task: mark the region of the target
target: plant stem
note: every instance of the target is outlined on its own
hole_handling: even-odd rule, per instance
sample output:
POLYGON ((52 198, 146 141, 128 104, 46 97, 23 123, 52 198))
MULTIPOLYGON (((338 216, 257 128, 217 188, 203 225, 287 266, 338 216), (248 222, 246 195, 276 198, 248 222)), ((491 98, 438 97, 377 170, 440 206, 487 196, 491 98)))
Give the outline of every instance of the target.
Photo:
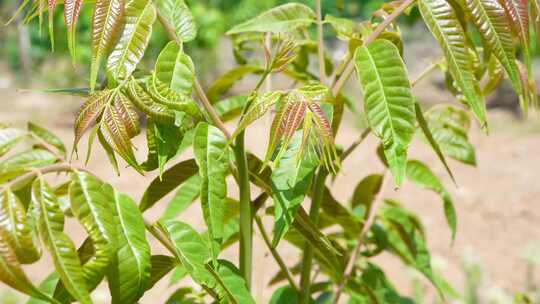
MULTIPOLYGON (((300 304, 310 304, 311 270, 313 259, 313 246, 308 242, 306 242, 304 248, 303 254, 302 269, 300 281, 300 304)), ((318 172, 315 178, 312 189, 312 201, 309 216, 314 225, 318 224, 320 208, 324 194, 325 185, 325 181, 328 173, 325 169, 321 167, 318 172)))
MULTIPOLYGON (((402 4, 377 26, 373 32, 368 36, 366 38, 363 43, 363 46, 366 46, 377 38, 385 29, 389 25, 399 16, 411 5, 417 0, 405 0, 402 4)), ((347 81, 354 70, 355 65, 353 60, 354 56, 347 56, 348 62, 344 71, 335 82, 332 87, 332 92, 334 96, 337 96, 347 81)))
POLYGON ((326 84, 326 72, 324 56, 324 51, 323 26, 322 19, 321 0, 317 0, 316 3, 317 26, 318 53, 319 69, 320 82, 324 85, 326 84))
POLYGON ((0 189, 0 193, 10 188, 17 187, 19 183, 23 183, 28 180, 40 174, 45 174, 55 172, 63 172, 75 170, 88 171, 84 168, 80 167, 67 163, 57 163, 41 168, 35 169, 17 177, 13 179, 5 184, 0 189))
POLYGON ((270 251, 274 259, 284 274, 290 285, 294 289, 298 292, 298 288, 292 276, 283 260, 275 248, 272 247, 270 239, 267 233, 259 216, 255 216, 255 221, 263 239, 266 245, 270 251))
POLYGON ((390 178, 391 175, 386 172, 383 175, 383 179, 378 193, 370 209, 368 217, 357 239, 357 242, 355 247, 347 264, 342 280, 336 289, 334 293, 334 298, 332 303, 337 304, 344 288, 354 268, 357 259, 360 253, 360 248, 363 243, 364 237, 371 228, 374 223, 378 209, 383 200, 383 194, 385 186, 390 178))
POLYGON ((342 153, 341 158, 341 162, 342 162, 359 146, 371 132, 371 128, 369 127, 365 129, 357 140, 356 140, 342 153))
POLYGON ((171 253, 172 253, 174 257, 178 258, 178 254, 173 243, 165 236, 153 225, 145 219, 144 218, 144 223, 147 230, 171 253))
POLYGON ((414 87, 423 80, 427 76, 437 68, 445 59, 443 58, 440 59, 434 62, 424 70, 412 81, 411 82, 411 86, 414 87))

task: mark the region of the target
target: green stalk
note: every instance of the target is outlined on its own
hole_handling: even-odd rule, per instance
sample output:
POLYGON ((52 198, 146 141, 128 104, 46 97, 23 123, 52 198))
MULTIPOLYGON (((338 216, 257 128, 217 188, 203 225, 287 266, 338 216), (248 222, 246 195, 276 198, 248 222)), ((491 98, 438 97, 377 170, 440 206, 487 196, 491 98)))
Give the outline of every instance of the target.
MULTIPOLYGON (((300 304, 310 304, 311 272, 313 257, 313 248, 310 243, 306 242, 304 248, 304 254, 302 264, 302 271, 300 281, 300 304)), ((328 173, 325 169, 321 167, 318 172, 315 178, 312 189, 312 201, 309 215, 312 222, 316 225, 318 224, 321 203, 324 195, 325 181, 328 173)))
POLYGON ((240 236, 240 273, 245 280, 249 290, 251 286, 252 262, 252 227, 251 209, 250 186, 248 168, 244 142, 244 132, 242 131, 235 140, 235 144, 234 151, 238 173, 238 180, 240 195, 239 194, 240 216, 239 222, 240 236))

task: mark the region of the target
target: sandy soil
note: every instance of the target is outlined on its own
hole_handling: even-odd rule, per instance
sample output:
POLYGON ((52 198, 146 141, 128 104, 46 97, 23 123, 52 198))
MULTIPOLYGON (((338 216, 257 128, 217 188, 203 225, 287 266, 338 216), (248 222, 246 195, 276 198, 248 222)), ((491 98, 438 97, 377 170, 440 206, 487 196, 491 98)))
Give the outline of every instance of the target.
MULTIPOLYGON (((540 245, 540 138, 540 124, 537 116, 526 121, 519 121, 504 112, 490 112, 492 134, 485 136, 476 127, 471 131, 472 141, 477 148, 478 168, 450 162, 458 183, 458 188, 453 186, 432 151, 419 141, 412 145, 410 155, 429 164, 445 184, 453 196, 458 215, 458 234, 453 246, 443 215, 441 202, 438 196, 407 183, 398 191, 386 188, 385 196, 398 199, 406 206, 420 215, 426 227, 428 241, 439 273, 443 274, 458 291, 462 291, 465 279, 462 266, 464 260, 475 260, 483 269, 482 297, 486 301, 494 294, 498 295, 502 292, 510 295, 525 288, 526 263, 522 257, 527 248, 540 245)), ((17 92, 11 79, 0 72, 0 122, 23 126, 25 121, 31 119, 55 131, 70 145, 72 138, 72 123, 76 109, 82 102, 81 98, 49 95, 32 92, 17 92)), ((333 193, 340 201, 345 203, 359 180, 368 174, 380 171, 381 167, 373 155, 377 142, 372 136, 358 150, 353 153, 343 166, 344 170, 333 185, 333 193)), ((111 182, 114 186, 138 199, 153 175, 142 177, 129 170, 124 170, 121 177, 114 176, 102 151, 98 148, 88 167, 100 177, 111 182)), ((258 303, 266 302, 272 292, 265 285, 277 268, 262 242, 258 239, 255 243, 255 275, 254 288, 258 303)), ((412 275, 396 258, 385 255, 377 258, 402 292, 410 292, 412 275)), ((265 134, 269 120, 264 118, 248 132, 248 147, 261 156, 267 140, 265 134)), ((168 287, 166 278, 140 301, 144 304, 163 303, 174 287, 168 287)), ((341 144, 346 145, 360 135, 351 116, 347 118, 337 140, 341 144)), ((28 268, 29 276, 37 283, 47 275, 50 268, 50 260, 46 256, 41 262, 28 268)), ((424 102, 431 103, 436 95, 438 100, 449 98, 442 95, 429 83, 419 87, 417 93, 424 102)), ((179 217, 202 229, 198 207, 194 206, 179 217)), ((78 243, 82 242, 83 235, 79 226, 71 220, 66 228, 78 243)), ((282 246, 286 262, 294 265, 300 253, 287 246, 282 246)), ((94 295, 97 302, 107 303, 107 287, 103 284, 94 295)), ((146 216, 150 219, 157 218, 164 205, 165 199, 161 204, 150 210, 146 216)), ((138 137, 136 141, 141 159, 144 154, 144 138, 138 137)), ((4 303, 13 297, 9 291, 0 292, 0 302, 4 303)), ((422 279, 427 295, 433 295, 432 288, 422 279)), ((224 256, 233 258, 234 251, 228 250, 224 256)), ((13 303, 23 303, 21 297, 15 296, 13 303)), ((424 303, 432 303, 431 296, 427 296, 424 303)), ((418 73, 420 69, 411 69, 411 74, 418 73)), ((230 195, 236 195, 233 188, 230 195)), ((159 251, 158 244, 152 244, 159 251)))

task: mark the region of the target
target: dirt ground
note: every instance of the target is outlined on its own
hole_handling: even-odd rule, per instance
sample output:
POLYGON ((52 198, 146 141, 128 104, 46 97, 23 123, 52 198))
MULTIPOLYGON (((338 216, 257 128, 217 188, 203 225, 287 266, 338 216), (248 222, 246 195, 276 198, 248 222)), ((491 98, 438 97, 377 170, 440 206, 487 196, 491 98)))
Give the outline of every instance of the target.
MULTIPOLYGON (((491 134, 487 136, 474 127, 471 133, 471 140, 476 147, 478 163, 476 168, 450 161, 459 187, 454 187, 433 152, 421 142, 415 142, 410 151, 410 157, 426 162, 443 181, 453 196, 458 216, 458 230, 455 242, 451 245, 450 232, 445 223, 440 199, 437 195, 417 188, 406 182, 400 190, 386 189, 385 196, 398 199, 406 206, 419 214, 426 227, 428 241, 437 270, 459 291, 463 292, 466 276, 462 265, 468 261, 482 266, 483 276, 481 294, 484 303, 493 298, 502 298, 501 303, 509 303, 506 297, 526 288, 527 264, 523 256, 528 252, 540 257, 540 119, 536 114, 525 121, 517 119, 506 112, 492 111, 490 115, 491 134)), ((26 121, 31 119, 55 131, 70 145, 72 138, 72 124, 77 107, 83 102, 80 98, 45 94, 34 92, 17 92, 14 83, 7 73, 0 73, 0 122, 23 126, 26 121)), ((367 175, 382 170, 374 156, 376 141, 372 136, 343 163, 343 170, 333 185, 333 194, 344 204, 359 180, 367 175)), ((120 178, 114 175, 101 149, 97 148, 89 166, 96 175, 112 183, 116 187, 138 200, 153 175, 143 177, 124 169, 120 178)), ((257 303, 266 303, 272 292, 265 284, 273 275, 277 268, 262 242, 258 239, 255 243, 255 274, 254 287, 257 303)), ((398 289, 406 293, 411 292, 411 281, 415 276, 394 257, 385 255, 378 258, 387 274, 393 278, 398 289)), ((248 134, 248 148, 261 155, 266 144, 265 133, 270 120, 262 119, 248 134)), ((450 101, 449 96, 441 95, 432 81, 415 88, 417 94, 424 103, 450 101)), ((143 297, 140 303, 145 304, 163 303, 174 287, 167 286, 168 279, 164 279, 156 288, 143 297)), ((359 132, 352 117, 348 116, 338 137, 338 143, 346 146, 358 136, 359 132)), ((28 274, 37 283, 47 275, 50 268, 50 260, 46 256, 40 263, 28 267, 28 274)), ((202 229, 203 225, 197 205, 178 217, 202 229)), ((23 303, 24 298, 7 291, 0 286, 0 303, 23 303)), ((283 244, 282 248, 286 262, 294 264, 299 255, 297 251, 283 244)), ((79 226, 69 221, 66 230, 80 243, 83 235, 79 226)), ((107 287, 103 284, 94 295, 97 303, 107 303, 107 287)), ((150 219, 157 219, 164 206, 165 201, 151 210, 146 216, 150 219)), ((423 302, 432 303, 433 288, 422 279, 427 296, 423 302)), ((136 141, 141 160, 144 153, 144 138, 138 137, 136 141)), ((226 257, 232 257, 235 252, 227 250, 226 257)), ((420 69, 411 68, 411 74, 419 73, 420 69)), ((418 49, 416 55, 422 57, 422 49, 418 49)), ((540 272, 535 281, 540 286, 540 272)), ((427 62, 435 57, 429 57, 422 61, 427 62)), ((230 195, 236 195, 232 189, 230 195)), ((157 244, 152 244, 159 251, 157 244)))

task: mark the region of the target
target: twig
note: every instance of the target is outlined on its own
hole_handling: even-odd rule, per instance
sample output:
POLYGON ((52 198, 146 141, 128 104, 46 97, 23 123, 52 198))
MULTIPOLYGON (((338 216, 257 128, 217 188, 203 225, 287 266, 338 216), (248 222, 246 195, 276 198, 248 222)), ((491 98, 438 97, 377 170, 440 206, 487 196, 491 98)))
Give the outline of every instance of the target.
MULTIPOLYGON (((363 46, 366 46, 377 38, 385 29, 389 25, 399 16, 411 5, 417 0, 405 0, 400 6, 378 25, 375 29, 363 42, 363 46)), ((348 62, 344 71, 335 82, 332 87, 332 92, 334 96, 337 96, 354 70, 354 63, 353 56, 348 56, 348 62)))
POLYGON ((282 272, 283 272, 291 287, 297 291, 299 290, 292 276, 283 260, 277 251, 272 247, 270 239, 267 233, 259 216, 255 216, 255 221, 258 228, 264 241, 282 272))
POLYGON ((424 70, 412 81, 411 82, 411 86, 414 87, 423 80, 427 76, 437 68, 445 59, 443 58, 440 59, 434 62, 424 70))
POLYGON ((158 230, 157 230, 155 226, 147 220, 143 218, 146 229, 171 253, 172 253, 174 257, 178 258, 178 253, 173 243, 165 236, 158 230))
POLYGON ((370 209, 368 217, 357 239, 357 243, 352 253, 345 270, 343 278, 341 282, 334 293, 334 297, 333 304, 337 304, 344 288, 354 268, 355 264, 360 252, 360 248, 363 242, 364 237, 370 229, 373 224, 379 207, 383 200, 383 194, 385 186, 390 178, 391 175, 386 172, 383 175, 383 180, 381 186, 377 195, 370 209))
POLYGON ((16 187, 17 184, 25 182, 25 181, 34 177, 40 174, 45 174, 55 172, 62 172, 75 170, 88 171, 84 168, 80 167, 67 163, 57 163, 44 167, 35 169, 26 173, 15 178, 3 185, 3 186, 0 190, 2 192, 10 188, 16 187))
POLYGON ((342 162, 359 146, 371 132, 371 128, 369 127, 365 129, 357 140, 356 140, 342 153, 341 158, 341 162, 342 162))
POLYGON ((322 18, 321 1, 317 0, 316 3, 317 28, 318 51, 319 71, 319 75, 321 84, 326 85, 327 81, 325 64, 324 55, 324 50, 323 27, 322 18))

